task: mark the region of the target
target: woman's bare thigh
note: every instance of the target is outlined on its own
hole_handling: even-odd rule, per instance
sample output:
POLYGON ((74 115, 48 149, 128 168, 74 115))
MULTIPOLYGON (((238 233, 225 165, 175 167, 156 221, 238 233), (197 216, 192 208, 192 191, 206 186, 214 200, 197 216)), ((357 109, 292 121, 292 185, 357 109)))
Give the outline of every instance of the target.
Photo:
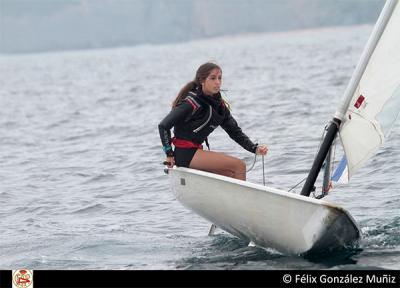
POLYGON ((206 171, 242 180, 246 180, 246 167, 243 161, 235 157, 230 156, 223 153, 218 152, 208 151, 198 149, 190 163, 189 167, 195 169, 206 171))

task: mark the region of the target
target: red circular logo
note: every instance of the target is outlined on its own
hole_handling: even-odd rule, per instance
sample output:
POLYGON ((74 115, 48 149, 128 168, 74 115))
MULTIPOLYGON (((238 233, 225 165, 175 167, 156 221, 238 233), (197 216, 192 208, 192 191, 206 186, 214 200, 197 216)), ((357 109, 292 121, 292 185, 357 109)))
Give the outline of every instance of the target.
POLYGON ((19 269, 21 270, 16 270, 13 274, 13 278, 12 276, 14 286, 18 287, 19 288, 26 288, 32 285, 33 281, 33 273, 31 270, 23 269, 19 269))

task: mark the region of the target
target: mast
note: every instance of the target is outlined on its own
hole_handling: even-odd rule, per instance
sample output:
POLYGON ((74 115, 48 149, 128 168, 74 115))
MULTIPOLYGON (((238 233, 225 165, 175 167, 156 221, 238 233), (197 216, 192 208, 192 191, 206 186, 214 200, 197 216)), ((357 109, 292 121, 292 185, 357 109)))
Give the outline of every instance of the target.
POLYGON ((300 194, 308 197, 313 189, 315 183, 324 161, 336 136, 343 119, 364 72, 373 53, 381 37, 399 0, 387 0, 378 19, 373 31, 368 41, 358 64, 344 94, 342 104, 336 112, 334 117, 330 124, 326 135, 320 147, 320 149, 314 161, 305 183, 300 194))
POLYGON ((342 120, 335 118, 334 117, 329 127, 325 137, 320 147, 320 149, 315 159, 306 181, 301 191, 301 195, 305 196, 309 196, 313 188, 324 161, 327 155, 336 136, 342 120))

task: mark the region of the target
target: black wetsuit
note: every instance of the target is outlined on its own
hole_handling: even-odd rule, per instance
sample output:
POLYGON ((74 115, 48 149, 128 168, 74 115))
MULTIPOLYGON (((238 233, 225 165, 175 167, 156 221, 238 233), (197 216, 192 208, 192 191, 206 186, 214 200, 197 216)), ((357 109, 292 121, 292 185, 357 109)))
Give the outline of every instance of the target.
POLYGON ((215 129, 220 126, 227 132, 230 137, 245 149, 252 153, 255 153, 257 146, 244 134, 222 99, 220 93, 212 96, 205 95, 200 88, 189 92, 185 99, 174 108, 160 123, 158 127, 163 148, 168 156, 175 156, 175 162, 177 166, 189 167, 190 162, 198 148, 189 148, 175 147, 175 154, 172 149, 171 144, 171 128, 174 127, 174 134, 175 138, 192 142, 197 145, 202 144, 215 129))

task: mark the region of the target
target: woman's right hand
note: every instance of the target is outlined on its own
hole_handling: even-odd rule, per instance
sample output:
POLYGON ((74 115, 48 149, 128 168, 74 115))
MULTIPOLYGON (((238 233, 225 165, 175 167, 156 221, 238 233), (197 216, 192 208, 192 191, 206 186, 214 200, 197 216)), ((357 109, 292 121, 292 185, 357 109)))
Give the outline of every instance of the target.
POLYGON ((175 162, 174 157, 167 157, 166 161, 168 168, 172 168, 175 164, 175 162))

